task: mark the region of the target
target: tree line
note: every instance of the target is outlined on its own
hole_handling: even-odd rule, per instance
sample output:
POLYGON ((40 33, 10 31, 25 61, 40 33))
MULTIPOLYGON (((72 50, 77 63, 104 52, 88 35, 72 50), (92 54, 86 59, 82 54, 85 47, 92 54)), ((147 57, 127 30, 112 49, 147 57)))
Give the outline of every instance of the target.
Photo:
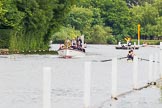
POLYGON ((72 8, 67 17, 65 21, 64 19, 64 24, 59 32, 53 34, 53 39, 55 42, 59 42, 69 36, 71 38, 77 35, 81 35, 83 34, 85 35, 85 39, 87 43, 103 43, 103 44, 107 43, 111 44, 116 43, 121 40, 128 36, 134 39, 138 38, 137 37, 137 25, 140 24, 141 26, 141 38, 144 39, 160 39, 162 35, 162 1, 160 0, 79 0, 76 4, 72 6, 72 8))
POLYGON ((51 39, 55 43, 60 43, 64 41, 67 37, 71 38, 71 39, 80 35, 85 35, 85 40, 87 43, 114 44, 128 36, 134 39, 137 38, 137 25, 140 24, 141 26, 141 38, 146 39, 160 39, 162 36, 162 0, 1 0, 0 3, 0 48, 8 48, 12 50, 31 50, 48 49, 49 42, 51 39))
POLYGON ((48 49, 50 39, 51 39, 52 34, 59 30, 60 26, 62 25, 67 13, 71 10, 71 6, 75 3, 75 0, 1 0, 0 3, 0 42, 1 48, 8 48, 11 50, 22 50, 26 51, 31 50, 35 50, 48 49))

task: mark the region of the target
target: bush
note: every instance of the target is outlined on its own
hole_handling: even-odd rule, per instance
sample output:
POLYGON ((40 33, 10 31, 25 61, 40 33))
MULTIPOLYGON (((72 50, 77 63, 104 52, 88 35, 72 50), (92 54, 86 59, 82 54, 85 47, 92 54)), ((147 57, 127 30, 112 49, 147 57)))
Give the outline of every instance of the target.
POLYGON ((67 38, 72 39, 72 38, 76 38, 76 37, 81 35, 81 33, 73 28, 68 28, 62 27, 59 32, 56 32, 52 37, 53 44, 54 43, 64 43, 64 42, 67 38))
POLYGON ((91 33, 91 39, 92 43, 97 44, 106 44, 107 42, 107 38, 112 37, 112 29, 110 27, 106 27, 98 25, 94 25, 96 26, 93 26, 91 33))
POLYGON ((117 41, 113 36, 109 36, 108 38, 107 36, 107 43, 110 44, 116 44, 117 42, 117 41))
POLYGON ((9 46, 9 39, 11 31, 10 29, 0 29, 0 48, 8 48, 9 46))

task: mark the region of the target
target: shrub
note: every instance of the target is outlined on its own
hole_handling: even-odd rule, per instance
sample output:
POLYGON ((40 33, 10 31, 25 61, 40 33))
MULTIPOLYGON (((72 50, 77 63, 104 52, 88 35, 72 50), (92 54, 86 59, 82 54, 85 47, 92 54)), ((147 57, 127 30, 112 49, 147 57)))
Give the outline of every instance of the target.
POLYGON ((117 41, 113 36, 109 36, 108 38, 107 36, 107 43, 110 44, 116 44, 117 42, 117 41))

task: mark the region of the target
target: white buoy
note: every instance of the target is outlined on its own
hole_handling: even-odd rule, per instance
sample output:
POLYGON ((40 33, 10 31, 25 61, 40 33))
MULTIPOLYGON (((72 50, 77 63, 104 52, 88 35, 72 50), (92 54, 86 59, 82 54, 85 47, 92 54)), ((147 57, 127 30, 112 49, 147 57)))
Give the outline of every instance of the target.
POLYGON ((51 68, 49 67, 44 67, 43 70, 43 108, 51 108, 51 68))
POLYGON ((137 56, 134 56, 133 65, 133 89, 136 89, 134 90, 138 89, 138 60, 137 56))
POLYGON ((149 57, 149 68, 148 79, 148 83, 151 84, 153 80, 153 66, 152 68, 153 64, 153 56, 151 54, 149 57))
POLYGON ((160 42, 160 77, 162 80, 162 42, 160 42))
POLYGON ((112 85, 111 96, 113 99, 117 98, 117 58, 113 58, 112 61, 112 76, 111 81, 112 79, 112 85))
POLYGON ((85 62, 84 66, 85 65, 84 67, 85 69, 84 76, 84 108, 90 108, 91 98, 91 62, 85 62))

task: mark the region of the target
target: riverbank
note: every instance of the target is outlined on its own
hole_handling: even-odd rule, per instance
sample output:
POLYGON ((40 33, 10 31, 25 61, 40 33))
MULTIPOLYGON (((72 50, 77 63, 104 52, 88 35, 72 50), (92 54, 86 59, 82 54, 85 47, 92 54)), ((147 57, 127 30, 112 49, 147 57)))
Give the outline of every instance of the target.
POLYGON ((4 55, 15 54, 25 54, 23 55, 30 54, 36 54, 43 55, 47 54, 56 55, 58 54, 57 51, 53 50, 41 50, 27 51, 10 51, 7 49, 0 49, 0 55, 4 55))
MULTIPOLYGON (((162 43, 162 40, 142 40, 141 38, 140 42, 141 46, 142 44, 153 45, 159 45, 160 43, 161 41, 162 43)), ((132 39, 132 41, 130 42, 134 43, 134 42, 138 43, 138 40, 136 39, 132 39)))

